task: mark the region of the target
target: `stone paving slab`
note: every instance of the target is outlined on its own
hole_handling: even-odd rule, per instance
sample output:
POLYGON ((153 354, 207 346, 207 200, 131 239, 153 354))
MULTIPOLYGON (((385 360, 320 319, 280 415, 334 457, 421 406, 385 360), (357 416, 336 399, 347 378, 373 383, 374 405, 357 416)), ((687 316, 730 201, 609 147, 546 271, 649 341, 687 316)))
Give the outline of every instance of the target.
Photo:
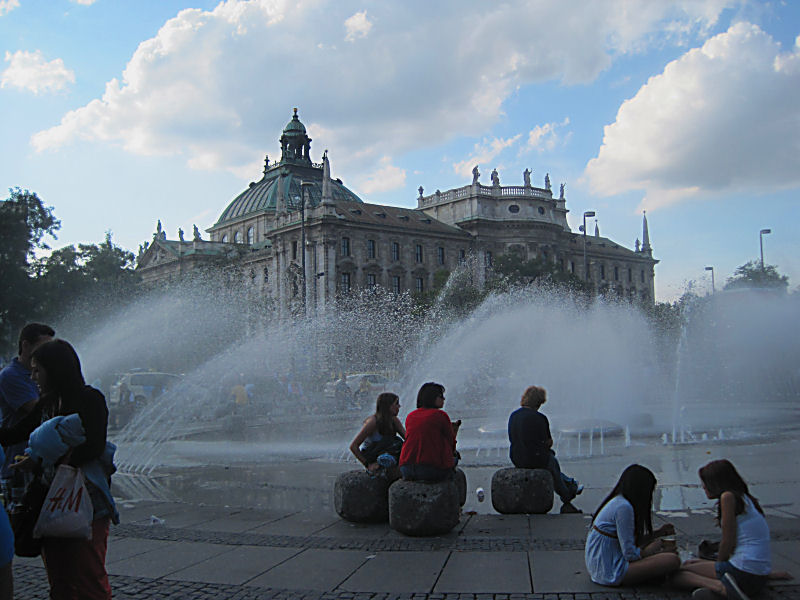
POLYGON ((296 589, 322 591, 331 591, 335 589, 349 577, 362 565, 368 560, 368 553, 362 551, 346 550, 306 549, 300 552, 248 582, 248 586, 275 588, 282 589, 296 589))
POLYGON ((256 533, 278 535, 310 535, 321 531, 340 521, 337 516, 329 514, 322 514, 314 512, 297 512, 269 522, 251 529, 249 533, 256 533))
POLYGON ((531 581, 527 553, 521 552, 452 552, 434 588, 434 593, 532 593, 531 581))
POLYGON ((533 575, 533 591, 537 593, 579 593, 602 592, 608 589, 592 582, 587 573, 584 561, 584 553, 581 549, 571 551, 534 551, 529 553, 530 569, 533 575))
POLYGON ((379 590, 389 593, 426 593, 432 591, 442 569, 450 554, 446 551, 433 551, 423 552, 412 551, 408 552, 383 552, 375 554, 338 587, 338 591, 362 592, 372 592, 379 590))
MULTIPOLYGON (((165 544, 173 544, 176 542, 167 542, 158 540, 131 538, 122 538, 111 536, 108 541, 106 560, 107 565, 117 562, 130 559, 135 556, 144 554, 165 547, 165 544)), ((40 558, 30 559, 40 562, 40 558)), ((15 563, 20 559, 15 558, 15 563)))
POLYGON ((287 548, 271 548, 247 546, 239 546, 183 569, 171 573, 165 579, 241 585, 254 579, 268 570, 298 554, 302 550, 287 548))
POLYGON ((191 542, 163 542, 149 551, 136 555, 128 559, 115 562, 107 565, 107 570, 110 574, 152 578, 157 578, 165 576, 225 552, 231 547, 218 544, 191 542))
POLYGON ((529 537, 531 533, 530 528, 530 517, 527 515, 473 515, 463 527, 462 532, 463 536, 487 536, 491 537, 504 536, 517 538, 522 537, 529 537))

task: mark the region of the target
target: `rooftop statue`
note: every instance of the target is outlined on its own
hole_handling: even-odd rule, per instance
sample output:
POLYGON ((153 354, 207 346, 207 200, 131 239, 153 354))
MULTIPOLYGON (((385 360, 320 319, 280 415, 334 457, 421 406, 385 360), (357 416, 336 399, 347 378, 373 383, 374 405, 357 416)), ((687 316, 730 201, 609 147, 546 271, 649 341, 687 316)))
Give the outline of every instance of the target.
POLYGON ((474 185, 479 183, 479 181, 480 173, 478 169, 478 165, 475 165, 473 169, 472 170, 473 179, 472 184, 474 185))
POLYGON ((196 224, 194 224, 193 227, 193 240, 196 241, 200 241, 202 240, 200 232, 196 224))
POLYGON ((562 183, 560 185, 560 194, 559 198, 562 199, 566 198, 565 197, 565 185, 566 184, 562 183))
POLYGON ((492 185, 498 187, 500 186, 500 184, 499 175, 496 168, 492 170, 491 177, 492 185))
POLYGON ((184 232, 182 228, 179 228, 178 231, 178 237, 180 242, 184 242, 185 241, 184 236, 184 232))
POLYGON ((527 187, 531 187, 531 170, 527 168, 523 171, 524 186, 527 187))
POLYGON ((420 186, 418 189, 419 193, 419 197, 422 198, 423 196, 424 189, 423 186, 420 186))
POLYGON ((551 184, 549 176, 549 173, 546 173, 544 181, 546 190, 551 190, 551 184))

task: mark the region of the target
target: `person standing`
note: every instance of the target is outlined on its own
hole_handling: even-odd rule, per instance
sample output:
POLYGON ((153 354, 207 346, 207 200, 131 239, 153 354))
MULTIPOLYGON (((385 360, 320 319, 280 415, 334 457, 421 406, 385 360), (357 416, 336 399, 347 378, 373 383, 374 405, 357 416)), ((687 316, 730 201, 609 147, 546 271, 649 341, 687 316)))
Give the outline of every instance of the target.
MULTIPOLYGON (((31 378, 31 355, 35 348, 45 342, 52 340, 55 333, 50 326, 38 323, 29 323, 21 329, 18 344, 18 357, 14 358, 0 373, 0 428, 11 428, 17 424, 36 407, 39 396, 38 388, 31 378)), ((22 441, 11 445, 3 445, 5 456, 0 473, 0 481, 2 485, 3 502, 7 508, 14 501, 20 499, 24 489, 24 477, 22 473, 10 468, 15 456, 24 453, 26 443, 22 441)))
POLYGON ((554 490, 563 502, 560 512, 564 514, 582 512, 570 502, 584 489, 576 480, 565 475, 561 472, 559 464, 552 449, 553 442, 547 417, 538 410, 546 401, 546 389, 536 386, 530 386, 524 392, 521 399, 521 407, 511 414, 508 423, 508 432, 510 443, 510 458, 515 467, 530 469, 547 469, 553 477, 554 490))

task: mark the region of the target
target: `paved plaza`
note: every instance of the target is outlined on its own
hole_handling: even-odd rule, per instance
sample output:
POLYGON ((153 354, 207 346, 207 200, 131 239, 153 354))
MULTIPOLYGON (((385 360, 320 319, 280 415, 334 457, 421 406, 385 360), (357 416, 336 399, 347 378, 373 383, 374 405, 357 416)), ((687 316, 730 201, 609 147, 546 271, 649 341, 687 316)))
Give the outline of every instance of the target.
MULTIPOLYGON (((450 534, 429 538, 410 538, 389 529, 388 525, 356 525, 338 519, 329 500, 335 475, 355 465, 333 461, 273 462, 260 473, 266 483, 250 482, 266 496, 273 494, 292 499, 294 506, 252 508, 252 489, 243 494, 244 502, 237 502, 236 491, 228 493, 229 505, 211 504, 198 482, 196 494, 168 501, 127 497, 119 500, 122 524, 112 528, 107 561, 115 598, 203 599, 208 598, 420 599, 445 600, 466 598, 507 600, 573 598, 689 598, 688 593, 650 587, 611 590, 590 582, 583 561, 583 544, 590 521, 588 515, 500 515, 492 511, 490 500, 479 504, 474 489, 482 487, 489 491, 492 472, 507 465, 503 451, 463 452, 470 493, 460 524, 450 534), (268 483, 280 480, 278 473, 290 474, 312 483, 279 492, 268 483)), ((563 468, 588 486, 576 503, 588 513, 597 506, 626 464, 636 461, 651 468, 659 478, 654 527, 666 521, 676 524, 680 551, 686 557, 702 539, 718 539, 711 503, 704 497, 696 479, 696 468, 713 458, 728 457, 738 466, 767 511, 772 534, 774 568, 788 570, 800 577, 800 468, 800 444, 790 432, 781 435, 672 446, 643 442, 626 447, 620 441, 606 443, 601 456, 562 456, 563 468)), ((47 598, 46 576, 39 559, 14 559, 16 598, 47 598)), ((800 598, 800 584, 794 581, 773 584, 763 598, 800 598)))

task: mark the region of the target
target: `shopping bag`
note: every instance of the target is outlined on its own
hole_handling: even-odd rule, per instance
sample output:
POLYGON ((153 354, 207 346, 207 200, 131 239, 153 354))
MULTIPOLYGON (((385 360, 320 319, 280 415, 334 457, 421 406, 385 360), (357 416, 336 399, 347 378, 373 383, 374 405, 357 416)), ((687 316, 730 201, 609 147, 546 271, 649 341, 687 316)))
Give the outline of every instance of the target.
POLYGON ((91 526, 93 514, 93 508, 85 482, 84 473, 79 469, 62 463, 57 469, 33 531, 33 537, 51 537, 91 539, 91 526))

